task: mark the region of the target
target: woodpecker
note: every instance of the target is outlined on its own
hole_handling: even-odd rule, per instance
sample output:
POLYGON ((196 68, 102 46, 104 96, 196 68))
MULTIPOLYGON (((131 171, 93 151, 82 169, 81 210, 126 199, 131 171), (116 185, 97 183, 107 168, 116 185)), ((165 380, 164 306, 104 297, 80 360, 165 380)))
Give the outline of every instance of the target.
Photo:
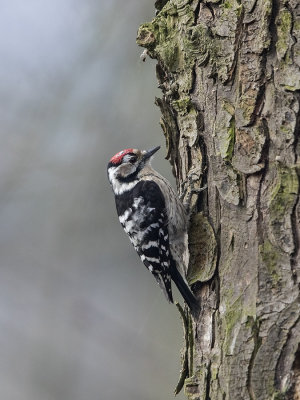
POLYGON ((145 266, 153 275, 169 302, 173 303, 171 280, 175 283, 184 299, 191 310, 198 309, 198 302, 189 287, 184 277, 188 262, 187 215, 185 209, 178 196, 168 181, 151 167, 152 156, 159 150, 160 146, 147 151, 129 148, 119 152, 110 159, 107 169, 108 178, 115 196, 115 202, 119 220, 130 240, 145 266))

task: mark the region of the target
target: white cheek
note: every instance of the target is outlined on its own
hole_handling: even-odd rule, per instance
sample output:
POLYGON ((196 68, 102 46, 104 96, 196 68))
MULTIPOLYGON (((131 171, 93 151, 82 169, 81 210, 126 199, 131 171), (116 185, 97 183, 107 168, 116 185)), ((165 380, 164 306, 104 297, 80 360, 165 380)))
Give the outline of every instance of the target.
POLYGON ((110 168, 108 171, 108 178, 112 186, 115 195, 120 195, 130 190, 138 183, 138 179, 135 180, 131 182, 125 183, 127 182, 120 182, 117 178, 118 174, 119 175, 127 176, 135 172, 137 166, 133 165, 128 166, 130 165, 126 164, 126 170, 125 172, 124 165, 122 165, 116 168, 110 168))
POLYGON ((113 169, 111 167, 108 171, 108 177, 111 184, 112 184, 112 183, 115 178, 115 172, 117 172, 113 169))
POLYGON ((116 177, 119 173, 119 168, 113 169, 112 168, 108 170, 108 177, 110 182, 112 186, 113 191, 115 195, 120 195, 127 191, 131 190, 138 182, 138 180, 135 180, 131 182, 125 183, 121 183, 116 177))

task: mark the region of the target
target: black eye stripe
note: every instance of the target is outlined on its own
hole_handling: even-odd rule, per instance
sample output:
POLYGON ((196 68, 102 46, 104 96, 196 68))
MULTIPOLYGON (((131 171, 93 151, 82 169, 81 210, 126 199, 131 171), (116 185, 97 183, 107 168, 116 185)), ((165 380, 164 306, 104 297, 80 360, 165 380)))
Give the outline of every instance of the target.
POLYGON ((123 159, 122 162, 128 163, 128 162, 132 163, 136 162, 137 158, 138 158, 136 154, 132 153, 128 153, 123 159))
POLYGON ((130 163, 134 163, 137 159, 137 157, 138 156, 135 155, 131 156, 129 161, 130 163))

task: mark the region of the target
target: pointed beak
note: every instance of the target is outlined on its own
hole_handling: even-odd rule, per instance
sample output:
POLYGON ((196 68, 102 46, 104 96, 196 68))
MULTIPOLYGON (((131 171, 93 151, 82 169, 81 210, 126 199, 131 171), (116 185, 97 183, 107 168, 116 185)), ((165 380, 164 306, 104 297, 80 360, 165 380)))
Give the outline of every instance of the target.
POLYGON ((160 148, 160 146, 158 146, 154 148, 147 151, 146 152, 144 156, 143 157, 144 161, 145 161, 151 158, 154 153, 156 153, 160 148))

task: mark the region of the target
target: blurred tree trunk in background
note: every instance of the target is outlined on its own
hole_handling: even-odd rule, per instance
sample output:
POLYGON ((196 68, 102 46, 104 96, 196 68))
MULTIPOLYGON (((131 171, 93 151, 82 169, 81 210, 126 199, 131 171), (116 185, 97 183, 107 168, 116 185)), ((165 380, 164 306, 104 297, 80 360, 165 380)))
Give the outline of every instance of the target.
POLYGON ((143 24, 139 29, 137 43, 146 48, 150 57, 157 59, 157 76, 163 97, 155 100, 162 113, 161 122, 167 145, 167 157, 172 164, 179 188, 196 179, 196 185, 208 185, 208 190, 194 196, 194 212, 189 233, 191 258, 188 277, 201 301, 202 309, 198 320, 193 321, 193 338, 187 340, 189 359, 186 369, 185 392, 189 399, 233 400, 238 399, 300 399, 300 346, 299 286, 300 270, 299 239, 299 165, 300 34, 300 5, 298 0, 213 0, 209 1, 189 0, 156 1, 157 15, 152 22, 143 24))

